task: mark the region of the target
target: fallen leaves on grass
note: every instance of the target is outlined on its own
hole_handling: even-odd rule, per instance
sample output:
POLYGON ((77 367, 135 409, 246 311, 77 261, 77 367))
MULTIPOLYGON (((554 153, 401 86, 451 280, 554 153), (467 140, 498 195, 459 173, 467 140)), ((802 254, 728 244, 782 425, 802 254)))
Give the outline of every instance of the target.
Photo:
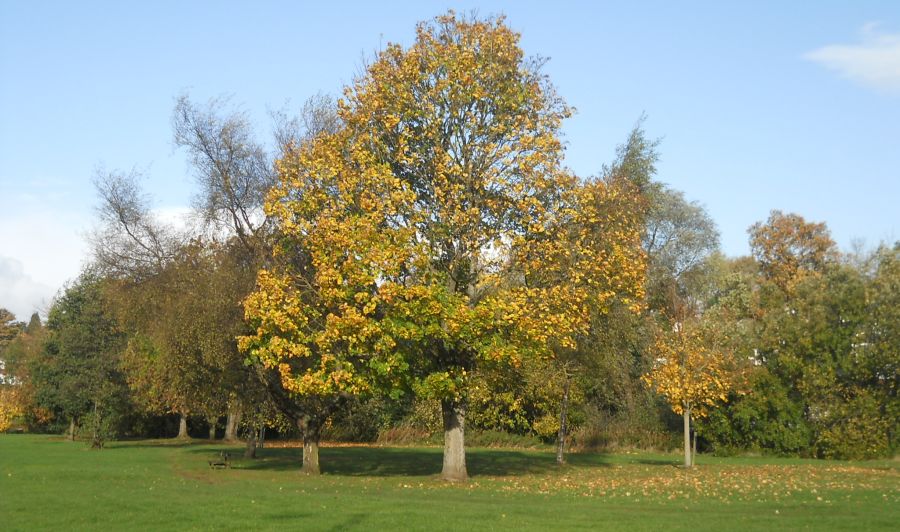
POLYGON ((811 502, 829 504, 836 495, 848 497, 854 493, 879 491, 885 500, 900 502, 900 471, 846 466, 786 465, 740 466, 709 465, 687 470, 672 466, 645 467, 628 465, 617 465, 609 468, 587 468, 573 469, 564 474, 527 477, 495 477, 499 490, 511 492, 527 492, 544 494, 566 492, 588 497, 622 498, 628 500, 651 499, 674 501, 716 500, 726 503, 741 501, 796 502, 811 502))

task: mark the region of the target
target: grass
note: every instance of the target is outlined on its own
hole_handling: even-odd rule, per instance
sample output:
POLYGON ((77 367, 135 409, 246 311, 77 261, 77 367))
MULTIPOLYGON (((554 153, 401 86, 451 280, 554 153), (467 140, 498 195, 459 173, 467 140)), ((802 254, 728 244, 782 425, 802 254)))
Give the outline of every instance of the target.
POLYGON ((0 435, 0 530, 93 529, 302 529, 315 530, 379 529, 426 530, 496 529, 501 530, 591 529, 666 530, 739 529, 890 530, 900 521, 900 465, 897 461, 835 462, 793 459, 700 457, 700 465, 690 472, 678 467, 679 456, 641 453, 571 455, 568 466, 557 468, 549 451, 501 449, 470 449, 468 459, 471 481, 464 484, 447 484, 436 479, 442 463, 440 448, 324 447, 321 451, 324 476, 307 478, 298 473, 299 448, 265 448, 258 460, 235 460, 231 470, 210 470, 206 461, 225 448, 239 455, 240 448, 200 441, 184 444, 162 441, 119 442, 99 452, 52 436, 0 435))

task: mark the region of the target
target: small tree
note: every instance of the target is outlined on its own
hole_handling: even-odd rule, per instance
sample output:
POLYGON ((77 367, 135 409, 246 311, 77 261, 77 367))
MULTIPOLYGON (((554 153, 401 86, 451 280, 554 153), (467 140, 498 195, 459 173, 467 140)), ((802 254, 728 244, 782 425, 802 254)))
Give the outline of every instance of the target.
POLYGON ((660 335, 654 347, 657 363, 653 369, 641 377, 644 382, 666 398, 674 412, 683 416, 684 426, 684 467, 691 467, 693 463, 690 441, 691 417, 704 417, 708 415, 708 409, 721 402, 727 401, 727 395, 733 384, 732 374, 727 367, 726 360, 722 352, 709 347, 707 339, 696 325, 677 322, 672 333, 660 335))

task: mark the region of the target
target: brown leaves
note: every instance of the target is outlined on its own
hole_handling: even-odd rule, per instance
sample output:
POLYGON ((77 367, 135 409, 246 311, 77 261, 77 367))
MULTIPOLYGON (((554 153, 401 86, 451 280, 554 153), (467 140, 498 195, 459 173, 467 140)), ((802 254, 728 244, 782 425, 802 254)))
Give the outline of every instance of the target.
POLYGON ((749 229, 751 248, 764 276, 785 292, 790 292, 797 283, 807 276, 819 274, 823 271, 825 264, 835 258, 836 247, 825 224, 807 222, 799 215, 773 210, 765 224, 756 223, 749 229))

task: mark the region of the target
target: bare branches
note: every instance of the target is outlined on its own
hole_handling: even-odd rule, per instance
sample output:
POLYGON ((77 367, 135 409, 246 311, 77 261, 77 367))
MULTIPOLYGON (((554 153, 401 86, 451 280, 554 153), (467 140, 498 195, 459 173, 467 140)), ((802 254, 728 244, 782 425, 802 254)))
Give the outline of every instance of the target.
POLYGON ((245 113, 235 109, 227 109, 228 100, 212 99, 203 107, 196 105, 184 94, 177 101, 172 118, 175 144, 188 150, 200 189, 195 197, 195 206, 205 223, 217 229, 226 229, 235 234, 246 248, 256 249, 258 239, 266 223, 262 208, 266 193, 275 179, 270 160, 263 147, 255 141, 251 124, 245 113))
POLYGON ((341 124, 337 111, 337 104, 331 96, 320 93, 308 98, 302 108, 299 116, 290 115, 285 108, 269 112, 274 123, 273 134, 282 156, 288 147, 300 145, 311 140, 321 134, 332 134, 337 132, 341 124))
POLYGON ((102 224, 90 237, 96 262, 107 273, 115 277, 142 279, 159 271, 171 260, 184 239, 178 232, 155 219, 149 207, 147 199, 142 193, 137 182, 139 175, 133 171, 129 174, 99 171, 94 182, 101 203, 98 210, 102 224))

